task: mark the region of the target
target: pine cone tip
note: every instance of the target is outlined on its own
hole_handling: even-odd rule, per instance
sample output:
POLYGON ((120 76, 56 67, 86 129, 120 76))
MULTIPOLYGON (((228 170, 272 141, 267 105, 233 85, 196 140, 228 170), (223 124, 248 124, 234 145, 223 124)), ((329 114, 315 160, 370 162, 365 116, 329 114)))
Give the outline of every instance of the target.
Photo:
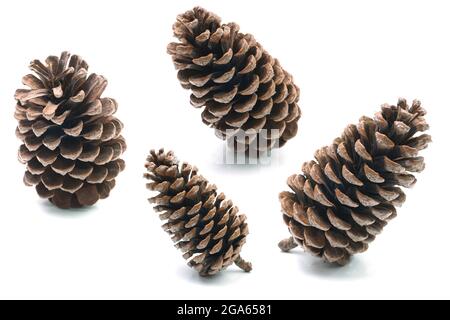
POLYGON ((197 6, 190 10, 189 10, 182 14, 178 15, 175 23, 174 23, 172 28, 174 33, 174 36, 180 40, 187 39, 192 39, 196 37, 206 31, 217 28, 221 24, 221 20, 218 16, 213 13, 208 11, 201 7, 197 6))

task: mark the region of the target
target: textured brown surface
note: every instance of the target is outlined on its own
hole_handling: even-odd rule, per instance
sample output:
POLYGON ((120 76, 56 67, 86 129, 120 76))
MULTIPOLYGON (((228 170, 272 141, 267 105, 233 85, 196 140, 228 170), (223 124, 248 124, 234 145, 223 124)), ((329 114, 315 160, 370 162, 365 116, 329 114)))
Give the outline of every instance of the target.
POLYGON ((15 117, 18 121, 16 133, 23 143, 19 150, 19 160, 26 165, 24 180, 26 185, 35 186, 38 194, 43 198, 47 198, 56 206, 62 208, 80 207, 92 205, 100 199, 106 198, 115 184, 115 178, 125 167, 124 161, 119 158, 126 149, 125 141, 121 135, 122 123, 113 116, 117 109, 117 102, 112 98, 100 98, 108 83, 104 77, 94 74, 88 75, 88 64, 78 56, 63 52, 60 57, 50 56, 43 63, 38 60, 31 61, 30 68, 34 73, 23 76, 23 83, 30 89, 18 89, 15 94, 16 104, 15 117))
POLYGON ((429 135, 420 133, 429 129, 424 117, 426 112, 417 100, 413 101, 412 106, 408 106, 404 99, 400 99, 397 105, 383 105, 374 118, 362 117, 357 125, 349 125, 340 138, 335 139, 331 146, 316 150, 315 161, 306 162, 302 167, 303 174, 292 175, 288 180, 288 184, 293 192, 281 192, 280 197, 284 219, 293 237, 280 242, 279 247, 285 252, 299 244, 307 251, 322 258, 327 262, 343 265, 347 263, 351 255, 366 251, 369 244, 397 214, 395 207, 401 205, 405 199, 405 195, 400 187, 410 187, 417 181, 412 173, 424 170, 424 158, 417 155, 419 151, 426 148, 431 139, 429 135))
POLYGON ((164 221, 163 229, 170 234, 175 246, 183 252, 183 257, 188 260, 188 265, 194 268, 203 276, 213 275, 234 263, 247 272, 251 271, 251 264, 241 259, 240 254, 241 249, 245 242, 248 231, 245 215, 239 214, 239 210, 231 201, 226 199, 223 193, 218 194, 215 185, 211 184, 197 172, 197 168, 185 163, 180 164, 172 152, 166 152, 162 149, 158 151, 151 150, 146 163, 147 173, 143 176, 150 181, 146 188, 159 193, 148 200, 155 205, 153 209, 160 214, 160 219, 164 221))
MULTIPOLYGON (((178 78, 184 88, 192 91, 190 100, 192 105, 199 108, 203 107, 202 118, 204 123, 216 129, 217 136, 223 139, 233 140, 233 135, 227 135, 227 130, 235 131, 241 129, 250 134, 247 141, 237 140, 246 147, 258 138, 261 129, 276 129, 278 133, 267 137, 267 145, 270 150, 277 142, 280 147, 297 134, 297 123, 301 115, 298 103, 300 90, 293 82, 292 76, 283 69, 278 61, 270 56, 255 39, 252 35, 239 32, 239 26, 234 23, 222 24, 219 17, 201 8, 197 7, 177 17, 177 21, 173 26, 174 35, 180 41, 168 44, 168 52, 172 57, 175 66, 178 71, 178 78)), ((264 149, 263 145, 257 149, 264 149)))

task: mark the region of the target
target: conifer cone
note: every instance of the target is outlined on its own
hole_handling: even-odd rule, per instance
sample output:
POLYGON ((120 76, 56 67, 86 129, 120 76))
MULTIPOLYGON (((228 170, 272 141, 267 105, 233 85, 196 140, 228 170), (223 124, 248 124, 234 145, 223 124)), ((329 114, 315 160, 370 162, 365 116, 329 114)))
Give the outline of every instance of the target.
POLYGON ((166 152, 162 149, 157 152, 152 149, 146 163, 147 173, 143 176, 150 181, 147 185, 148 190, 157 191, 157 195, 149 199, 150 203, 155 204, 154 209, 160 213, 160 219, 165 221, 163 228, 171 237, 175 244, 183 253, 183 257, 188 260, 188 265, 198 271, 201 276, 213 275, 234 263, 246 272, 252 271, 251 264, 243 260, 240 256, 240 251, 246 240, 248 229, 245 215, 239 214, 239 210, 231 201, 226 199, 223 193, 218 194, 216 186, 210 183, 202 176, 198 174, 198 168, 185 163, 180 164, 172 152, 166 152))
POLYGON ((107 86, 107 80, 102 76, 95 74, 88 75, 88 64, 78 56, 63 52, 60 57, 50 56, 43 63, 38 60, 31 61, 30 68, 34 73, 23 77, 23 83, 30 89, 18 89, 15 94, 16 104, 15 117, 19 122, 15 133, 22 142, 19 151, 19 160, 26 165, 24 184, 35 187, 39 196, 49 199, 58 208, 70 208, 94 205, 99 199, 107 198, 111 190, 115 185, 115 178, 125 167, 124 161, 119 158, 126 149, 125 139, 121 136, 122 124, 114 115, 118 106, 114 99, 100 97, 107 86))
POLYGON ((287 251, 299 245, 312 254, 323 258, 326 262, 344 265, 348 262, 351 255, 366 251, 368 246, 390 221, 397 215, 395 207, 401 206, 406 199, 401 187, 409 188, 417 181, 412 173, 422 171, 424 167, 424 158, 417 155, 419 151, 426 148, 431 139, 428 134, 421 133, 429 128, 424 116, 426 112, 421 106, 420 101, 415 100, 410 107, 404 99, 399 99, 397 106, 384 104, 374 118, 362 117, 357 125, 349 125, 340 138, 335 139, 329 147, 324 147, 316 151, 315 160, 305 163, 302 168, 303 174, 292 175, 287 182, 293 192, 282 192, 279 197, 281 203, 284 221, 288 226, 292 237, 280 242, 279 246, 283 251, 287 251))
POLYGON ((173 26, 174 36, 180 41, 168 44, 168 51, 178 72, 178 78, 183 88, 192 90, 191 103, 196 108, 204 108, 201 116, 204 123, 214 128, 218 137, 239 144, 244 148, 254 147, 258 150, 265 150, 282 146, 297 134, 297 123, 301 115, 298 104, 300 90, 293 82, 292 76, 283 69, 278 60, 271 57, 255 39, 252 35, 239 32, 239 27, 236 23, 221 24, 221 18, 199 7, 178 16, 176 22, 173 26), (245 132, 246 137, 236 134, 245 132))

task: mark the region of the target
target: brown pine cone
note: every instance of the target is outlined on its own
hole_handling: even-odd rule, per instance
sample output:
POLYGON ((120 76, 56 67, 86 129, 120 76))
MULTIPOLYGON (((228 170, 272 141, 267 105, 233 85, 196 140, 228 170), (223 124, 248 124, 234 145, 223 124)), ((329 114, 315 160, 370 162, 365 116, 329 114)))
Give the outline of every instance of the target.
POLYGON ((44 63, 37 60, 31 61, 30 68, 35 74, 29 74, 23 77, 23 83, 30 89, 18 89, 15 94, 16 104, 15 117, 18 121, 16 134, 23 143, 19 150, 19 160, 27 166, 24 178, 25 185, 35 185, 37 192, 41 197, 49 199, 56 206, 62 208, 80 207, 92 205, 100 199, 108 197, 111 190, 115 185, 115 178, 125 167, 124 161, 119 158, 126 149, 125 141, 121 134, 123 125, 114 115, 117 109, 117 102, 112 98, 100 98, 107 85, 107 80, 102 76, 94 74, 88 75, 88 64, 78 56, 63 52, 60 57, 49 56, 44 63))
POLYGON ((198 271, 201 276, 213 275, 226 268, 233 262, 248 273, 251 269, 251 264, 243 260, 240 256, 240 251, 246 240, 248 229, 245 215, 239 214, 239 210, 231 201, 226 199, 223 193, 217 194, 216 186, 210 183, 197 172, 197 168, 185 163, 180 165, 172 152, 166 152, 162 149, 157 152, 152 149, 146 163, 147 172, 143 177, 152 181, 146 185, 149 190, 155 191, 159 194, 149 199, 150 203, 155 204, 154 209, 158 212, 161 220, 166 221, 162 228, 170 235, 175 244, 183 253, 183 257, 189 260, 188 265, 198 271))
POLYGON ((287 251, 299 244, 307 251, 322 258, 327 262, 343 265, 347 263, 351 255, 368 250, 368 245, 397 214, 395 207, 401 206, 405 199, 405 195, 400 187, 410 188, 417 180, 411 172, 421 172, 424 168, 424 158, 417 155, 419 151, 426 148, 432 138, 427 134, 415 134, 429 129, 424 116, 426 112, 421 106, 420 101, 415 100, 410 108, 405 99, 399 99, 397 106, 384 104, 374 118, 362 117, 357 125, 349 125, 340 138, 335 139, 329 147, 324 147, 315 152, 315 160, 305 163, 302 169, 303 173, 290 176, 287 183, 293 192, 281 192, 280 197, 284 220, 293 237, 282 241, 279 245, 283 251, 287 251))
POLYGON ((168 51, 178 72, 178 78, 184 88, 192 91, 190 100, 193 106, 199 108, 204 107, 202 118, 204 123, 215 128, 217 137, 241 144, 246 150, 250 147, 263 150, 283 145, 297 134, 297 123, 301 115, 298 103, 300 90, 293 82, 292 76, 281 67, 279 61, 270 56, 255 39, 252 35, 239 32, 239 27, 236 23, 222 24, 219 16, 197 7, 178 16, 177 21, 173 26, 174 36, 180 41, 168 44, 168 51), (242 132, 247 136, 242 138, 242 132))

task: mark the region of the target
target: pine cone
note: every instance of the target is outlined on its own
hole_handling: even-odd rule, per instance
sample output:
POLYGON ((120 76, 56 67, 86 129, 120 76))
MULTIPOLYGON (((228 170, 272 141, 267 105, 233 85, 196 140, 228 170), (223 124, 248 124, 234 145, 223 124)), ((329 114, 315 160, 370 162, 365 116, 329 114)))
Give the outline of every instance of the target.
POLYGON ((417 155, 419 151, 426 148, 432 137, 426 134, 415 134, 429 129, 424 116, 426 112, 416 99, 410 108, 405 99, 399 99, 397 106, 384 104, 374 118, 362 117, 357 125, 349 125, 340 138, 335 139, 331 146, 319 149, 315 154, 315 161, 306 162, 302 167, 303 174, 290 176, 287 183, 293 192, 281 192, 280 197, 284 220, 293 237, 280 242, 279 246, 284 251, 290 250, 299 244, 307 251, 322 258, 327 262, 343 265, 347 263, 351 255, 366 251, 369 244, 397 214, 395 207, 401 206, 405 199, 405 195, 400 187, 410 188, 417 180, 410 172, 421 172, 424 168, 424 158, 417 155))
POLYGON ((177 17, 177 21, 173 26, 174 35, 180 42, 168 44, 168 51, 178 72, 178 78, 184 88, 192 91, 190 100, 193 106, 199 108, 204 107, 202 118, 204 123, 214 128, 218 137, 239 143, 245 149, 252 147, 263 150, 283 145, 297 134, 297 123, 301 115, 298 103, 300 90, 293 82, 292 76, 281 67, 279 61, 271 57, 254 38, 252 35, 239 32, 239 27, 236 23, 222 24, 220 18, 204 9, 197 7, 177 17), (244 131, 247 137, 241 136, 244 131))
POLYGON ((189 260, 188 265, 194 268, 203 276, 214 275, 234 263, 247 272, 251 271, 251 264, 243 260, 240 256, 241 249, 245 242, 248 231, 245 215, 239 214, 239 210, 231 201, 226 199, 223 193, 217 194, 216 186, 210 183, 197 172, 197 168, 185 163, 180 165, 172 152, 165 152, 162 148, 159 152, 151 151, 146 163, 147 173, 143 176, 153 182, 147 183, 147 188, 153 191, 158 191, 158 195, 149 199, 150 203, 155 204, 154 210, 160 213, 160 219, 166 221, 162 228, 170 234, 175 246, 183 252, 183 257, 189 260))
POLYGON ((23 83, 31 89, 18 89, 15 94, 16 103, 15 118, 19 121, 16 133, 23 143, 19 150, 19 160, 27 166, 24 178, 25 185, 35 185, 38 194, 43 198, 47 198, 56 206, 62 208, 80 207, 92 205, 100 199, 106 198, 115 184, 115 178, 125 167, 124 161, 119 158, 126 149, 125 141, 120 134, 123 126, 121 122, 113 116, 117 109, 116 100, 109 98, 100 98, 107 85, 107 80, 102 76, 94 74, 87 75, 88 64, 78 56, 63 52, 60 57, 50 56, 46 59, 45 64, 37 60, 31 61, 30 68, 36 75, 30 74, 23 77, 23 83))

